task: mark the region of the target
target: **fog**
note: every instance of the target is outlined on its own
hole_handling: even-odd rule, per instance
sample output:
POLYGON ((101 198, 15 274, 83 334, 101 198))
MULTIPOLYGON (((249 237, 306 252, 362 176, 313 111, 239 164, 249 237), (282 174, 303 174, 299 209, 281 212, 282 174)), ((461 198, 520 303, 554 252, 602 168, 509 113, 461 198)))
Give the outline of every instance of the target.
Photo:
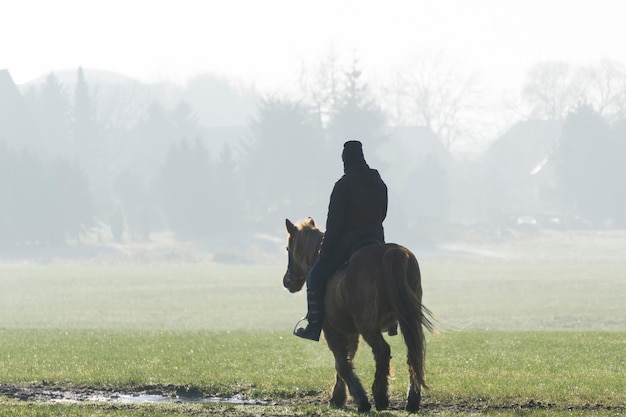
POLYGON ((258 91, 222 76, 205 73, 181 83, 148 84, 117 73, 79 68, 49 73, 17 86, 9 69, 0 70, 0 244, 4 259, 89 256, 144 245, 154 251, 151 260, 161 260, 153 244, 194 245, 214 260, 232 262, 262 262, 282 254, 284 218, 299 220, 311 215, 324 225, 330 189, 342 174, 341 151, 344 140, 361 139, 368 164, 379 170, 390 191, 389 213, 385 225, 388 240, 404 243, 431 253, 445 253, 451 242, 461 242, 469 236, 493 239, 531 231, 620 230, 626 227, 626 122, 626 69, 621 62, 606 60, 581 64, 549 61, 533 64, 519 88, 515 113, 481 106, 501 98, 486 95, 477 79, 455 69, 439 56, 426 56, 382 84, 369 77, 355 56, 327 58, 302 69, 300 88, 290 95, 258 91), (488 121, 499 120, 497 129, 488 121))
POLYGON ((518 4, 488 0, 470 3, 456 0, 433 2, 396 1, 382 8, 378 2, 320 0, 314 7, 282 0, 180 3, 111 1, 98 7, 74 0, 6 2, 0 12, 0 261, 67 259, 130 260, 134 262, 199 259, 235 263, 284 262, 284 219, 300 220, 312 215, 323 229, 330 191, 342 172, 341 151, 344 140, 362 140, 367 163, 379 170, 390 191, 389 211, 385 226, 387 240, 406 244, 424 256, 515 255, 515 241, 547 235, 564 248, 574 235, 584 242, 591 233, 620 235, 626 223, 625 166, 626 56, 621 15, 613 1, 598 0, 593 5, 532 0, 518 4))

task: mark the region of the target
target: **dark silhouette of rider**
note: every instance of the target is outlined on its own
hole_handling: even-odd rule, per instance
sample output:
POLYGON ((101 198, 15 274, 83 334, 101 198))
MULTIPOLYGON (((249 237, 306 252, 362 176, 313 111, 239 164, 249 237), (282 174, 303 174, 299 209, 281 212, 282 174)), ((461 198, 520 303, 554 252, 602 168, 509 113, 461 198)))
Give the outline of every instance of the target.
POLYGON ((319 341, 323 323, 325 310, 324 301, 327 283, 330 278, 342 265, 348 261, 352 253, 361 246, 372 243, 384 243, 384 230, 382 224, 386 216, 388 203, 387 188, 378 171, 369 167, 364 158, 361 141, 349 141, 344 144, 342 155, 344 174, 335 184, 330 197, 325 232, 318 259, 307 275, 307 302, 308 312, 307 316, 308 326, 295 330, 295 335, 307 339, 319 341))

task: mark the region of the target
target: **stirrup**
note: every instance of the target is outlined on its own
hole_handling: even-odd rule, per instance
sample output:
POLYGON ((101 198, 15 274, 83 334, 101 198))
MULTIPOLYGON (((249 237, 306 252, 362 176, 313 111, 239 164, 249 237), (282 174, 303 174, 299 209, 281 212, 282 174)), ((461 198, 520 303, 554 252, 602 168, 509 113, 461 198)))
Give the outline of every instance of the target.
POLYGON ((305 315, 305 317, 301 318, 296 324, 293 330, 293 335, 297 335, 297 330, 300 328, 304 328, 307 326, 303 327, 299 327, 302 322, 306 321, 308 325, 308 319, 305 315))
POLYGON ((301 319, 297 324, 294 330, 293 334, 298 337, 314 341, 319 341, 321 336, 322 328, 316 325, 309 322, 306 327, 298 327, 303 320, 305 319, 301 319))

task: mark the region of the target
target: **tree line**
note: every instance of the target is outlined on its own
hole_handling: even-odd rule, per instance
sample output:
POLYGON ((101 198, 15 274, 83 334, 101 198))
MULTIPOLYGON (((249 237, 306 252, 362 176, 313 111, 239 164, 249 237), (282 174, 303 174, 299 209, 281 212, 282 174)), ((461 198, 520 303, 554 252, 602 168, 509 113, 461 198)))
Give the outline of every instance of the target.
MULTIPOLYGON (((470 106, 476 89, 471 78, 441 80, 441 71, 408 72, 403 79, 404 90, 396 89, 396 103, 404 103, 403 112, 393 112, 388 101, 377 99, 370 86, 364 82, 358 60, 342 66, 331 60, 303 78, 301 97, 267 96, 259 99, 256 113, 245 127, 226 139, 200 123, 189 104, 182 102, 170 108, 155 100, 130 123, 111 123, 99 116, 97 96, 81 68, 77 71, 74 91, 70 91, 51 73, 43 84, 22 95, 36 132, 28 135, 22 148, 9 138, 0 136, 0 184, 4 200, 0 208, 0 244, 11 246, 63 244, 95 229, 110 240, 148 239, 154 231, 169 230, 184 238, 200 239, 231 234, 247 229, 274 232, 285 217, 323 213, 332 184, 341 175, 340 148, 345 139, 360 139, 367 145, 367 162, 384 172, 396 162, 385 157, 385 145, 391 143, 398 126, 391 122, 419 125, 439 140, 447 153, 455 142, 462 139, 466 108, 470 106), (223 143, 218 151, 208 145, 215 142, 223 143), (436 73, 438 79, 428 82, 427 74, 436 73)), ((626 72, 616 63, 604 63, 606 71, 596 71, 583 83, 582 69, 566 86, 556 74, 562 74, 556 64, 543 64, 530 71, 523 95, 530 112, 519 120, 549 120, 559 124, 559 136, 544 161, 555 174, 539 191, 553 213, 583 219, 592 227, 623 227, 626 223, 626 199, 624 195, 626 136, 625 108, 626 72), (560 97, 577 97, 565 102, 560 97)), ((420 234, 431 224, 458 223, 480 217, 458 198, 454 185, 465 173, 454 158, 433 154, 405 167, 406 175, 395 183, 395 206, 403 227, 420 234), (465 212, 465 219, 454 218, 453 212, 465 212)), ((488 187, 478 175, 471 192, 497 205, 503 191, 488 187)))
MULTIPOLYGON (((382 111, 365 106, 360 108, 366 94, 358 71, 348 76, 351 82, 334 97, 337 101, 329 129, 322 127, 318 116, 302 103, 288 98, 265 97, 259 100, 257 113, 245 128, 240 129, 236 140, 223 140, 200 124, 191 107, 184 101, 169 109, 157 101, 152 102, 141 117, 130 127, 116 126, 98 118, 98 103, 82 69, 78 69, 74 92, 70 91, 51 73, 42 85, 25 93, 23 97, 36 133, 29 132, 20 142, 1 137, 0 155, 3 197, 0 232, 1 244, 22 246, 55 244, 73 240, 93 229, 106 229, 103 236, 119 241, 126 239, 147 239, 152 231, 170 230, 184 238, 202 238, 229 233, 250 226, 262 231, 275 229, 267 224, 288 212, 303 212, 318 202, 320 177, 333 181, 341 174, 330 167, 327 153, 330 141, 325 133, 334 131, 337 138, 350 134, 350 119, 361 118, 360 112, 379 112, 378 119, 382 120, 382 111), (223 145, 217 154, 210 154, 208 143, 222 141, 223 145)), ((374 136, 381 126, 361 131, 374 136)))

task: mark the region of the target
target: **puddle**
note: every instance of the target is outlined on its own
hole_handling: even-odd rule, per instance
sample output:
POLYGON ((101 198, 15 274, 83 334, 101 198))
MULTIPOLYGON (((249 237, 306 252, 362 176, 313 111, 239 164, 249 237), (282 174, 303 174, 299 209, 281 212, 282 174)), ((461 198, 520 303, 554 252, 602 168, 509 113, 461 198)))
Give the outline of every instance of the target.
POLYGON ((246 399, 240 396, 226 397, 204 396, 172 396, 148 394, 121 394, 117 395, 98 395, 90 396, 82 400, 73 400, 76 401, 109 402, 113 402, 131 404, 154 403, 188 403, 192 404, 213 403, 224 403, 242 405, 270 405, 270 402, 265 400, 246 399))
POLYGON ((127 393, 111 391, 112 392, 90 389, 82 389, 72 390, 33 386, 29 387, 11 386, 0 384, 0 396, 12 398, 24 401, 72 403, 87 402, 100 402, 134 404, 165 403, 187 403, 191 404, 214 403, 223 403, 241 405, 273 405, 271 401, 245 398, 239 394, 229 397, 205 396, 200 392, 187 392, 181 388, 176 394, 169 395, 156 392, 147 392, 127 393))

